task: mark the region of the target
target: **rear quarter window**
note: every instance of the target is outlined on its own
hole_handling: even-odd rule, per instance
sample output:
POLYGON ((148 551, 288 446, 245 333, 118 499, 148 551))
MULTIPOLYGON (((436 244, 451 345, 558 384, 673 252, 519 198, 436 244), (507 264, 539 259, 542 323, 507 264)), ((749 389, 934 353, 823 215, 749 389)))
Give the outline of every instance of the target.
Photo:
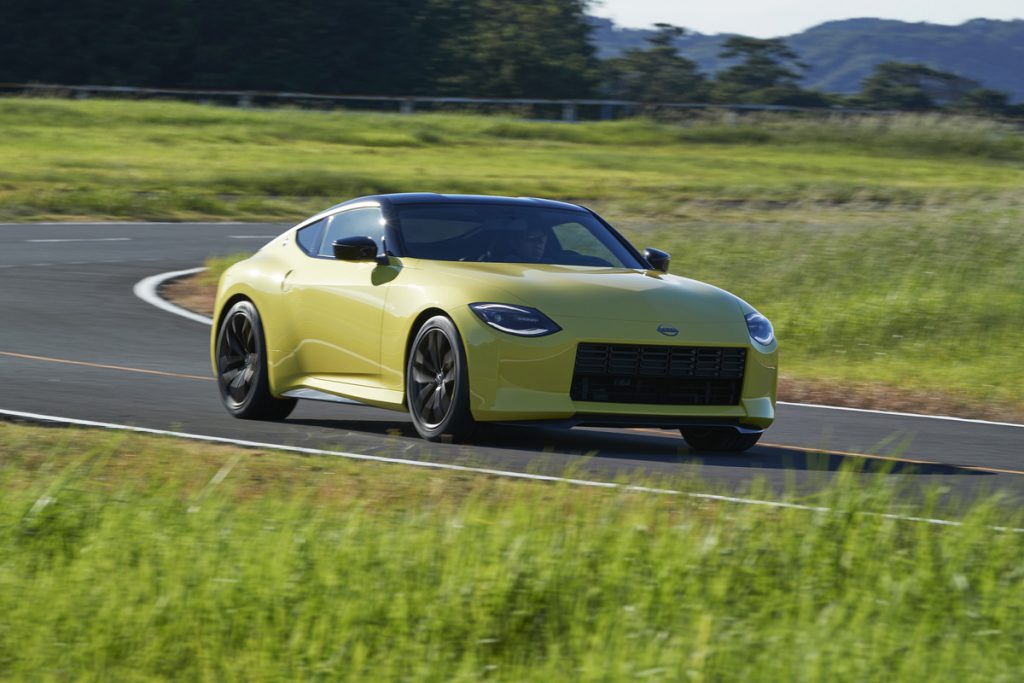
POLYGON ((326 223, 326 218, 306 226, 297 231, 296 238, 296 242, 302 251, 311 256, 317 253, 323 234, 324 227, 326 223))

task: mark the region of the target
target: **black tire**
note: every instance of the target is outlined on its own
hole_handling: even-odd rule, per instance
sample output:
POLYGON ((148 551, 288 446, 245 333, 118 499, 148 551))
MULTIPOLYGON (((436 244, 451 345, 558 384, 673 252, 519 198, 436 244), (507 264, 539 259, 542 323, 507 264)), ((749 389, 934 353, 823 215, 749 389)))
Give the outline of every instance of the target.
POLYGON ((698 451, 719 452, 743 452, 754 446, 761 437, 762 432, 748 433, 741 432, 731 427, 695 427, 693 428, 681 428, 680 432, 689 446, 698 451))
POLYGON ((411 344, 406 367, 406 399, 412 421, 420 436, 429 441, 440 441, 446 438, 459 443, 469 438, 477 426, 470 413, 468 373, 465 353, 460 336, 452 321, 445 316, 434 316, 422 325, 411 344))
POLYGON ((234 304, 224 316, 217 334, 216 350, 217 380, 222 401, 226 409, 236 418, 259 420, 283 420, 293 411, 297 403, 297 399, 280 399, 271 395, 269 388, 265 339, 260 317, 254 305, 247 299, 234 304))

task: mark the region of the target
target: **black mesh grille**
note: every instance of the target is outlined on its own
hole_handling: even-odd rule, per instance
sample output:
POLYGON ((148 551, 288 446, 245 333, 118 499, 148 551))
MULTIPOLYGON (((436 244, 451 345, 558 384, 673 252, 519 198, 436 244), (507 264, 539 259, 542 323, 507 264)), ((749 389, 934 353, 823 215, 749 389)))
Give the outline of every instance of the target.
POLYGON ((579 401, 673 405, 735 405, 739 402, 742 389, 746 350, 741 348, 688 347, 580 343, 578 347, 570 398, 579 401))

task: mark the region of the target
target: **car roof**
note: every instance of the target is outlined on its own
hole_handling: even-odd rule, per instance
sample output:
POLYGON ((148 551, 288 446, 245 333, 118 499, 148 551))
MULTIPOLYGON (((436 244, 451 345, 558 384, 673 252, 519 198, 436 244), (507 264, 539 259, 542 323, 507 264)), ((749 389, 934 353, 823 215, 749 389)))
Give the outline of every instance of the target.
POLYGON ((395 205, 410 204, 454 204, 463 203, 522 206, 528 206, 555 209, 582 211, 587 211, 582 207, 570 203, 552 200, 528 197, 513 197, 486 195, 473 195, 426 193, 394 193, 365 196, 353 199, 331 207, 328 211, 332 211, 350 204, 373 201, 395 205))

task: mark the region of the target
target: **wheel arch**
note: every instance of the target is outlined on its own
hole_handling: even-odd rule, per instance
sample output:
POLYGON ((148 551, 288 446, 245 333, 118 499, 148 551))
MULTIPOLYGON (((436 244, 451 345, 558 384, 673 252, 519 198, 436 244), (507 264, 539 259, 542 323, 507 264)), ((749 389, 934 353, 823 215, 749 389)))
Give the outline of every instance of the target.
POLYGON ((249 301, 255 307, 256 305, 252 298, 244 292, 239 292, 230 296, 223 304, 218 312, 217 318, 214 322, 214 329, 213 327, 214 337, 218 333, 226 315, 234 305, 241 301, 249 301))
MULTIPOLYGON (((432 304, 418 313, 410 326, 405 345, 405 370, 402 375, 403 379, 402 401, 411 418, 416 431, 425 439, 433 441, 448 439, 461 442, 471 437, 477 427, 470 406, 470 376, 464 331, 460 328, 455 315, 432 304), (451 341, 455 367, 461 369, 455 374, 451 392, 441 392, 442 401, 447 394, 451 399, 447 407, 436 406, 442 408, 439 422, 433 422, 433 410, 428 403, 419 405, 431 414, 425 415, 413 409, 409 395, 424 391, 422 382, 418 390, 410 382, 409 368, 412 363, 412 349, 430 321, 442 317, 446 322, 439 326, 446 337, 449 333, 445 328, 449 327, 454 337, 451 341)), ((437 371, 438 384, 434 392, 441 389, 442 376, 447 370, 443 364, 427 371, 437 371)))
POLYGON ((240 292, 236 292, 225 299, 222 304, 219 300, 215 307, 213 320, 211 322, 210 344, 209 351, 211 367, 215 377, 218 371, 217 362, 217 341, 220 331, 222 325, 226 315, 237 302, 243 300, 251 300, 248 296, 240 292))
POLYGON ((402 370, 402 405, 407 406, 407 371, 412 345, 419 331, 426 322, 430 319, 437 316, 442 316, 450 320, 458 332, 458 326, 455 322, 453 317, 446 311, 436 306, 431 306, 420 312, 413 321, 409 328, 404 347, 402 370))

